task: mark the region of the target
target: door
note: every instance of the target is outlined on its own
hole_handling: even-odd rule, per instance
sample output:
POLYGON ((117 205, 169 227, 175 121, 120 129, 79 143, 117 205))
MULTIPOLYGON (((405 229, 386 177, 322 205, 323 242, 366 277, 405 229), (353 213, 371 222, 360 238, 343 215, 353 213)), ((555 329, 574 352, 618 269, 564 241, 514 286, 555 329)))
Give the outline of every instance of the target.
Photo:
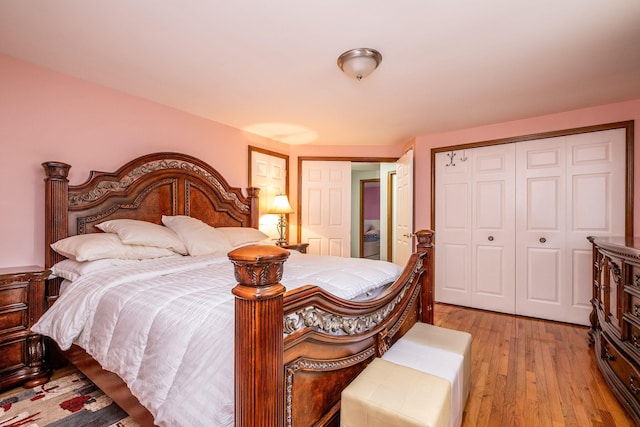
POLYGON ((473 168, 471 182, 472 186, 471 203, 472 222, 471 251, 472 302, 474 307, 495 311, 511 313, 515 311, 515 289, 513 282, 515 271, 515 241, 514 237, 515 219, 515 204, 514 165, 515 147, 511 143, 467 151, 472 157, 471 163, 473 168))
POLYGON ((516 300, 516 313, 567 322, 587 325, 591 308, 591 274, 592 252, 587 236, 610 235, 623 236, 625 231, 625 193, 620 190, 625 188, 625 129, 603 131, 517 143, 517 186, 524 190, 518 192, 517 253, 516 300))
POLYGON ((409 257, 413 251, 413 150, 408 150, 396 163, 396 173, 394 195, 395 207, 395 211, 393 262, 402 266, 406 265, 409 257))
POLYGON ((306 253, 318 255, 330 255, 346 257, 350 257, 351 185, 351 163, 343 161, 306 161, 302 162, 301 172, 301 239, 303 243, 310 243, 306 253))
POLYGON ((435 201, 436 219, 435 258, 436 266, 435 270, 436 298, 439 302, 473 307, 472 298, 471 264, 472 256, 471 238, 472 232, 472 213, 471 168, 472 163, 467 156, 474 155, 468 150, 455 150, 455 151, 436 153, 435 158, 435 180, 436 184, 435 201))
POLYGON ((265 152, 254 150, 250 150, 250 178, 249 185, 260 188, 259 199, 259 229, 276 241, 279 237, 279 233, 277 229, 277 223, 278 219, 277 215, 267 215, 275 196, 281 194, 287 194, 287 166, 288 158, 283 155, 273 155, 265 152))
POLYGON ((436 271, 437 301, 503 312, 513 312, 515 308, 515 290, 513 283, 515 264, 514 246, 515 204, 514 179, 514 146, 508 144, 475 149, 439 153, 435 156, 436 178, 436 271))
POLYGON ((436 271, 436 295, 437 301, 585 325, 589 323, 592 266, 591 249, 586 236, 612 235, 625 236, 626 129, 622 128, 470 149, 435 153, 436 271))

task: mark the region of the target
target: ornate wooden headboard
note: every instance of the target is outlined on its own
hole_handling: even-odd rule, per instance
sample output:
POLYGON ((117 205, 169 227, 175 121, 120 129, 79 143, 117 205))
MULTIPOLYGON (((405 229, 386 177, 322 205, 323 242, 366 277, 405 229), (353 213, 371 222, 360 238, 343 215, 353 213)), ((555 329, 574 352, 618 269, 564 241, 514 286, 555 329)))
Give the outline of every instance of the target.
POLYGON ((46 172, 45 241, 45 264, 48 268, 64 258, 50 248, 50 244, 60 239, 74 235, 98 232, 94 225, 109 219, 127 218, 143 220, 160 224, 162 215, 188 215, 199 219, 213 226, 244 226, 258 228, 258 188, 248 188, 246 198, 239 188, 231 187, 223 177, 209 165, 194 157, 180 153, 160 152, 139 157, 129 162, 113 173, 91 171, 88 181, 79 185, 69 185, 68 176, 70 165, 58 162, 46 162, 42 164, 46 172))

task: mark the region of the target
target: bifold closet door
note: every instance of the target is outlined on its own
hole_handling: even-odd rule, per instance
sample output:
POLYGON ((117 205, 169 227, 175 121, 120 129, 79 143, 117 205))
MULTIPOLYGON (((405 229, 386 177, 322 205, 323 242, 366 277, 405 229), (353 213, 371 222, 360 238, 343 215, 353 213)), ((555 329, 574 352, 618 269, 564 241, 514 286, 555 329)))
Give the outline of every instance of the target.
POLYGON ((625 224, 625 133, 624 128, 516 143, 517 230, 516 235, 516 313, 552 320, 588 325, 591 308, 591 248, 586 236, 611 235, 624 236, 625 224))
POLYGON ((616 235, 623 236, 625 231, 625 158, 626 142, 625 129, 614 129, 566 136, 437 153, 435 157, 436 275, 435 300, 441 302, 585 325, 589 324, 591 289, 591 249, 586 236, 616 235))
POLYGON ((514 285, 515 265, 514 229, 515 225, 514 147, 510 144, 468 150, 436 154, 436 180, 438 187, 436 194, 436 222, 437 226, 436 249, 436 297, 437 301, 497 311, 513 313, 515 309, 515 289, 514 285))

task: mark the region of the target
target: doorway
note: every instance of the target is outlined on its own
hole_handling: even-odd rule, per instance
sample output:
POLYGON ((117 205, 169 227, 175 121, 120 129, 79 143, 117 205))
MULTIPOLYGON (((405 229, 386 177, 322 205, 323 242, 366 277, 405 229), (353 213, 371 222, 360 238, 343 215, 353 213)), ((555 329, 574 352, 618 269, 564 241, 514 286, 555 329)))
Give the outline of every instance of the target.
POLYGON ((372 179, 360 180, 360 207, 359 211, 360 221, 359 233, 360 257, 379 260, 380 258, 381 234, 380 224, 381 220, 381 214, 380 203, 381 199, 380 186, 380 178, 372 179))

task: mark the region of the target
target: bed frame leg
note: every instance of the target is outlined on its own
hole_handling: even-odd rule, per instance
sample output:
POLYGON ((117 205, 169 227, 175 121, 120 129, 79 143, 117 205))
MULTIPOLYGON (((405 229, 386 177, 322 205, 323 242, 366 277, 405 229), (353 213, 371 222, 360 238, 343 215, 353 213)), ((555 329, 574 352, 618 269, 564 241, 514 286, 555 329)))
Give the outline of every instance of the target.
POLYGON ((284 264, 290 252, 276 246, 252 245, 237 249, 229 253, 229 257, 234 265, 235 277, 239 283, 232 291, 235 297, 235 427, 277 427, 284 425, 283 298, 285 288, 280 283, 284 264))
POLYGON ((434 289, 434 255, 434 232, 431 230, 421 230, 416 232, 417 242, 417 252, 422 252, 426 253, 423 262, 424 272, 422 276, 422 302, 421 321, 430 324, 434 324, 434 302, 435 298, 434 289))

